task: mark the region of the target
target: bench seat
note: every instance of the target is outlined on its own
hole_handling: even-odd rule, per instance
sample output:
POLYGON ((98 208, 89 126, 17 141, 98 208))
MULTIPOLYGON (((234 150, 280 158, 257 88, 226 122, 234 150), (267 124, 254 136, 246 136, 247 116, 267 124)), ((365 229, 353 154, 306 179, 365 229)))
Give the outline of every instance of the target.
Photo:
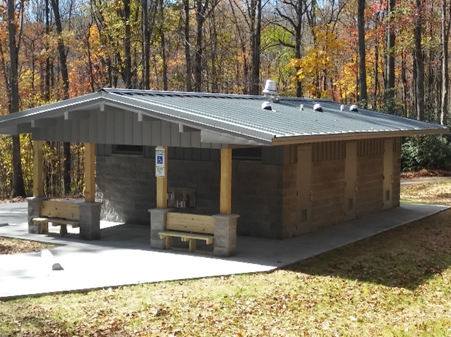
POLYGON ((192 252, 196 251, 197 245, 195 240, 200 240, 205 241, 206 244, 212 244, 214 241, 214 235, 210 235, 194 233, 185 232, 169 231, 158 232, 161 239, 165 239, 165 246, 167 249, 172 247, 172 238, 176 237, 180 238, 182 242, 189 242, 189 251, 192 252))
POLYGON ((48 233, 48 224, 51 223, 53 227, 54 226, 60 226, 60 235, 62 236, 67 235, 67 225, 71 225, 73 229, 74 228, 78 228, 79 226, 79 221, 77 220, 72 220, 59 218, 45 217, 37 217, 32 219, 33 223, 40 226, 40 233, 48 233))

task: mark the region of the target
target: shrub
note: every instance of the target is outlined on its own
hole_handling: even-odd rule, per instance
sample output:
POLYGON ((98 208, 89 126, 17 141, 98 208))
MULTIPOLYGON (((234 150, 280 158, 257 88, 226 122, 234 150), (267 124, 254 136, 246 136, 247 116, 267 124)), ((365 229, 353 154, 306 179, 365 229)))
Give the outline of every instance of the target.
POLYGON ((451 145, 447 139, 447 138, 440 136, 418 136, 414 137, 409 137, 404 140, 402 147, 402 152, 401 156, 402 168, 403 171, 414 171, 422 169, 449 169, 451 166, 451 145))

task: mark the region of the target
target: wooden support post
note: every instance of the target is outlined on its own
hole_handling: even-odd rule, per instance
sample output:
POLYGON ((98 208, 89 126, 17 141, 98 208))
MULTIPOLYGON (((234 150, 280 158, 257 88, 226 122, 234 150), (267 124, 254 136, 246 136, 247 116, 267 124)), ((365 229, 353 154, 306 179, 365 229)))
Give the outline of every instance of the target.
POLYGON ((232 149, 221 149, 221 160, 220 193, 220 214, 231 214, 232 210, 232 149))
POLYGON ((85 151, 84 164, 85 170, 84 174, 85 184, 85 188, 84 192, 85 198, 85 202, 95 202, 95 182, 96 164, 95 147, 95 143, 85 143, 85 151))
POLYGON ((34 153, 33 162, 33 197, 44 197, 43 182, 43 147, 44 141, 33 141, 33 155, 34 153))
POLYGON ((164 166, 164 176, 160 176, 156 178, 156 204, 157 208, 167 208, 167 178, 168 172, 167 157, 167 146, 164 146, 164 156, 163 160, 164 166))

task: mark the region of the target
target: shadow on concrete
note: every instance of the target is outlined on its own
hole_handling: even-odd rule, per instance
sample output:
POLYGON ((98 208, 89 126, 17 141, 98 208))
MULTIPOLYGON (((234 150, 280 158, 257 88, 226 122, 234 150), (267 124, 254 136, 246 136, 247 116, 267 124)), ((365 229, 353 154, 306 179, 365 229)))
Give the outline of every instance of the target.
POLYGON ((300 262, 287 267, 289 271, 321 276, 336 277, 383 285, 389 287, 397 287, 414 290, 431 279, 438 276, 451 266, 451 210, 447 210, 434 216, 408 224, 357 242, 300 262))

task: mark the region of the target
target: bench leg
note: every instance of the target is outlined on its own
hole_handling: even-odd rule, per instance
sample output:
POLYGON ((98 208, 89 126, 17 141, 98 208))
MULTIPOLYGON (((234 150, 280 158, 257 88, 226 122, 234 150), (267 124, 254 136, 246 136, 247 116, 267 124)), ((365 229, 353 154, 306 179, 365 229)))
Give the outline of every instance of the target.
POLYGON ((165 249, 170 249, 172 246, 172 237, 167 236, 166 238, 165 236, 165 249))
POLYGON ((41 223, 39 224, 40 228, 39 233, 42 234, 48 233, 48 222, 44 223, 41 223))
POLYGON ((196 239, 190 239, 189 242, 189 252, 194 252, 196 249, 197 243, 196 239))
POLYGON ((67 235, 67 225, 63 224, 61 225, 60 226, 60 235, 63 236, 67 235))

